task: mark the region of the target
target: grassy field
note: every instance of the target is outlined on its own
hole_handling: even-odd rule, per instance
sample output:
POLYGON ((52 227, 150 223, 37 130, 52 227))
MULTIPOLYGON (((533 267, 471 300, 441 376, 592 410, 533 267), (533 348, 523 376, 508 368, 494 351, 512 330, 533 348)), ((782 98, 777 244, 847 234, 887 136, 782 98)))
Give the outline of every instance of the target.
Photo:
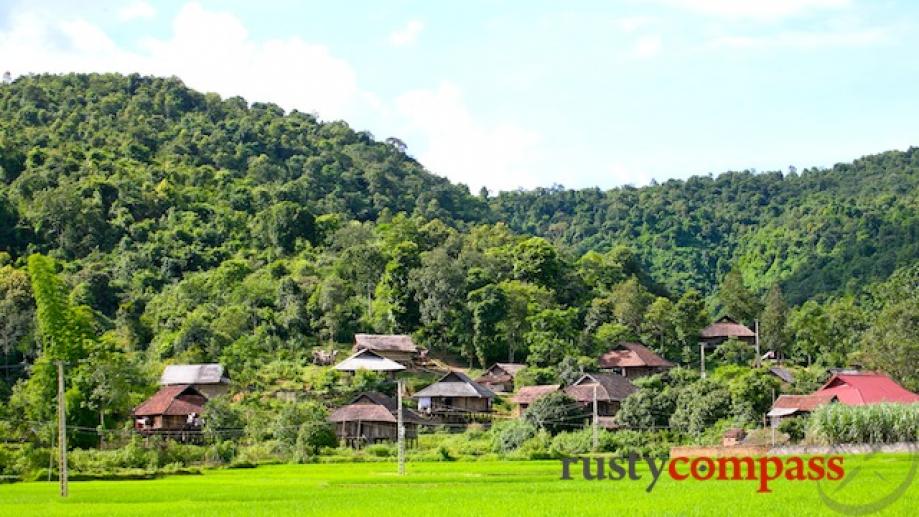
MULTIPOLYGON (((560 462, 554 461, 535 462, 469 462, 408 464, 406 477, 396 476, 394 463, 330 464, 264 466, 254 469, 206 471, 203 475, 176 476, 146 481, 96 481, 71 483, 69 499, 59 499, 56 483, 24 483, 0 486, 0 515, 19 517, 33 515, 132 515, 371 515, 375 517, 411 515, 611 515, 619 513, 636 515, 838 515, 821 501, 815 482, 773 481, 773 493, 756 493, 755 482, 672 481, 665 474, 651 493, 644 492, 651 473, 641 469, 642 481, 586 481, 577 476, 571 481, 560 480, 560 462)), ((868 457, 846 456, 846 482, 822 482, 821 487, 836 500, 847 504, 877 501, 906 479, 914 458, 907 455, 876 455, 868 457)), ((919 491, 914 482, 901 497, 881 511, 880 515, 916 515, 919 491)))

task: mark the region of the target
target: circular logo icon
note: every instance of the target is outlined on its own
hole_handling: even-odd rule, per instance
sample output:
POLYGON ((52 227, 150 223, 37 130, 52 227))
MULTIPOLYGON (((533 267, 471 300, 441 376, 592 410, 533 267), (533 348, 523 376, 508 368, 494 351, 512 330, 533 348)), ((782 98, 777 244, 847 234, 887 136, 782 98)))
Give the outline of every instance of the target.
POLYGON ((842 480, 831 485, 825 490, 822 482, 816 485, 820 498, 827 507, 842 514, 851 515, 865 515, 878 512, 900 499, 910 487, 919 469, 919 446, 915 443, 909 443, 907 457, 897 454, 882 454, 880 445, 875 445, 870 452, 863 454, 852 454, 834 446, 831 450, 831 454, 845 455, 845 475, 842 480))

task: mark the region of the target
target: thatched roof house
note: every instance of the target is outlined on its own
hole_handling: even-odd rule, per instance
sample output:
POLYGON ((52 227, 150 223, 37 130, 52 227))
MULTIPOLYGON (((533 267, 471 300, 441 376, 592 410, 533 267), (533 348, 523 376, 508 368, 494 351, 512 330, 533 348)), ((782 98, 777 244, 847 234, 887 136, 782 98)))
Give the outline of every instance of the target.
POLYGON ((208 399, 192 385, 171 385, 162 387, 159 391, 135 408, 133 413, 136 431, 146 434, 168 431, 195 431, 200 430, 201 423, 200 416, 208 399))
POLYGON ((460 416, 472 413, 491 412, 492 399, 496 396, 494 392, 470 379, 465 373, 458 371, 451 371, 435 383, 424 388, 416 393, 413 398, 418 400, 418 410, 433 414, 460 416))
POLYGON ((355 343, 352 350, 357 352, 363 349, 370 350, 382 356, 407 366, 412 364, 419 351, 409 335, 404 335, 355 334, 355 343))
POLYGON ((224 394, 228 391, 229 381, 222 365, 214 363, 207 364, 184 364, 166 365, 160 379, 160 386, 187 385, 192 385, 202 394, 209 398, 224 394))
MULTIPOLYGON (((398 408, 397 401, 384 394, 376 392, 366 392, 359 395, 347 405, 337 409, 329 416, 328 420, 335 424, 335 431, 338 438, 353 447, 358 447, 368 444, 384 441, 396 441, 398 437, 397 423, 398 419, 398 408)), ((403 422, 406 431, 405 438, 413 441, 417 436, 417 426, 425 422, 415 412, 403 407, 402 412, 403 422)))
POLYGON ((559 391, 561 387, 558 383, 551 385, 538 385, 521 387, 515 395, 511 399, 517 406, 517 412, 518 416, 522 415, 531 404, 540 398, 552 393, 559 391))
POLYGON ((518 372, 526 368, 526 364, 510 363, 496 363, 491 366, 481 375, 474 381, 496 392, 512 392, 514 388, 514 380, 518 372))
MULTIPOLYGON (((617 413, 622 400, 638 389, 626 378, 620 375, 601 373, 586 373, 565 389, 565 393, 578 402, 586 406, 593 404, 595 388, 596 386, 596 397, 598 404, 598 415, 602 417, 612 417, 617 413)), ((602 420, 602 424, 609 424, 610 420, 602 420)))
POLYGON ((722 316, 719 320, 703 329, 700 333, 700 340, 706 344, 717 345, 731 338, 753 344, 755 340, 755 334, 751 329, 728 316, 722 316))
POLYGON ((333 367, 336 371, 355 372, 362 369, 381 372, 393 372, 405 370, 405 366, 368 349, 361 349, 333 367))
POLYGON ((603 354, 599 359, 599 366, 601 370, 607 370, 613 373, 617 373, 631 379, 664 371, 675 366, 672 362, 668 361, 639 342, 622 342, 612 349, 603 354))

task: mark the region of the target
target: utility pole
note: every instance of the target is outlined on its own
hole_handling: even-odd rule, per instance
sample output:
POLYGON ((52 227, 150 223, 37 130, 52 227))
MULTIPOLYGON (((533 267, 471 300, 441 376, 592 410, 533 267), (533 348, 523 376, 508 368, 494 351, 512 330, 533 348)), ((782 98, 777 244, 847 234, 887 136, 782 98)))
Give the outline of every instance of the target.
POLYGON ((758 368, 761 366, 760 336, 759 333, 759 324, 758 320, 754 320, 755 334, 755 351, 756 355, 755 360, 755 367, 758 368))
POLYGON ((399 380, 397 383, 397 419, 398 453, 398 474, 401 476, 405 474, 405 433, 403 417, 403 406, 402 402, 403 392, 403 381, 399 380))
POLYGON ((593 419, 592 423, 593 427, 593 451, 598 451, 598 406, 597 391, 598 385, 594 383, 593 388, 593 419))
POLYGON ((67 451, 66 438, 66 412, 64 394, 64 378, 63 361, 57 361, 58 375, 58 414, 59 452, 59 467, 60 497, 68 497, 67 451))
POLYGON ((700 342, 700 351, 701 363, 700 368, 701 372, 701 378, 706 378, 705 359, 705 342, 700 342))

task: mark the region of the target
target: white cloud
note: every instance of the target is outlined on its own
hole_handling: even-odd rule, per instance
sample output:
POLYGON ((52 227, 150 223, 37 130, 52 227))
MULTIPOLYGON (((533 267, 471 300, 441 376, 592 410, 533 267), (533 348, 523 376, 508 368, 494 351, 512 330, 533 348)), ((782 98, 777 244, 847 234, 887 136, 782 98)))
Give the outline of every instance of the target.
POLYGON ((630 56, 639 59, 647 59, 655 56, 660 52, 662 45, 661 35, 657 34, 650 34, 638 38, 630 52, 630 56))
POLYGON ((711 46, 726 48, 751 49, 792 48, 799 49, 810 49, 832 47, 847 47, 872 45, 884 41, 887 37, 887 31, 876 28, 850 31, 826 32, 785 32, 764 36, 726 36, 715 39, 711 42, 711 46))
POLYGON ((611 185, 630 185, 636 187, 640 187, 650 184, 653 179, 652 175, 647 172, 627 165, 622 163, 617 162, 607 166, 606 177, 604 183, 611 185))
POLYGON ((147 19, 152 18, 156 15, 156 11, 152 5, 143 0, 137 0, 121 8, 118 12, 118 18, 122 21, 130 21, 140 19, 147 19))
POLYGON ((448 82, 444 82, 437 89, 410 91, 397 98, 396 105, 398 112, 407 119, 411 127, 423 133, 428 145, 419 158, 433 172, 467 184, 474 191, 484 184, 491 189, 510 190, 519 187, 535 187, 539 180, 528 167, 535 162, 534 158, 540 138, 538 134, 509 123, 487 125, 476 122, 464 102, 459 88, 448 82))
POLYGON ((17 75, 29 73, 112 72, 178 76, 191 88, 229 96, 240 95, 251 101, 273 102, 285 108, 318 113, 323 119, 340 118, 360 124, 358 117, 376 120, 374 130, 386 135, 399 134, 418 139, 419 159, 433 172, 470 185, 474 189, 486 184, 490 189, 508 189, 537 186, 543 178, 530 167, 537 164, 538 135, 509 122, 483 123, 472 114, 457 87, 447 82, 435 89, 410 91, 391 101, 359 87, 356 73, 349 63, 333 55, 327 47, 294 37, 254 40, 240 18, 228 13, 208 10, 194 2, 183 6, 172 20, 171 33, 166 37, 142 39, 132 50, 111 39, 102 29, 82 18, 54 17, 44 12, 21 10, 6 31, 0 31, 0 53, 5 68, 17 75))
POLYGON ((851 0, 654 0, 655 2, 699 12, 704 14, 730 18, 777 19, 801 14, 806 12, 823 9, 839 9, 851 5, 851 0))
POLYGON ((272 101, 285 108, 318 113, 325 118, 339 118, 348 115, 356 104, 363 104, 370 98, 359 91, 355 72, 349 63, 332 55, 325 46, 306 42, 299 38, 253 40, 240 20, 231 14, 209 11, 194 2, 182 7, 173 22, 173 33, 166 39, 147 39, 142 42, 140 51, 128 51, 118 46, 99 28, 81 19, 53 21, 51 17, 25 12, 14 19, 10 30, 0 33, 0 55, 4 55, 4 67, 18 74, 33 72, 135 72, 165 76, 176 75, 192 88, 216 92, 225 96, 241 95, 252 101, 272 101))
POLYGON ((415 42, 425 26, 423 22, 419 20, 410 20, 406 25, 392 32, 389 36, 389 42, 394 46, 404 46, 412 44, 415 42))

